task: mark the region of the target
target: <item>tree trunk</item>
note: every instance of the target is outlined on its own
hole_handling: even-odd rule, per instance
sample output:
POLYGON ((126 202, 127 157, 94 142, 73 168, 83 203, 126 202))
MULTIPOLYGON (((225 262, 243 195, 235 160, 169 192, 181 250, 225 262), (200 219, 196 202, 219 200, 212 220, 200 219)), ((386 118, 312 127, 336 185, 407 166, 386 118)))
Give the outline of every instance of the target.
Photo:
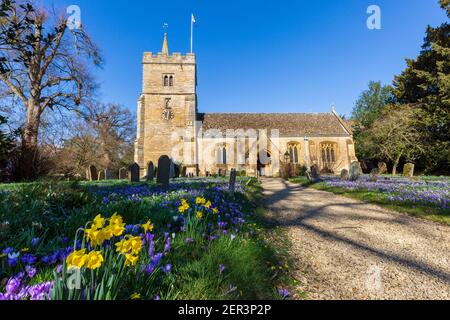
POLYGON ((26 124, 23 132, 22 139, 22 149, 19 167, 19 171, 20 179, 25 180, 30 180, 36 177, 39 171, 39 163, 38 136, 40 121, 40 113, 39 106, 32 100, 30 100, 27 107, 26 124))
POLYGON ((398 156, 395 160, 393 164, 393 168, 392 175, 396 175, 397 174, 397 170, 401 157, 402 156, 398 156))

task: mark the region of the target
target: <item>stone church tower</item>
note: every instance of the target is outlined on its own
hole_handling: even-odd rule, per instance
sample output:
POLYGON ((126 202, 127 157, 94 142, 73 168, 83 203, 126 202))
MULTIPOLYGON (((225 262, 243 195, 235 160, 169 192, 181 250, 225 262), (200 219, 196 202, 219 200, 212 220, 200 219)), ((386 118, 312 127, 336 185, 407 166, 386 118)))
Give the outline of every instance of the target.
POLYGON ((164 40, 162 50, 159 54, 144 53, 143 60, 143 77, 142 94, 138 102, 137 124, 138 124, 137 136, 135 144, 135 161, 141 168, 141 174, 146 175, 147 164, 151 161, 157 166, 159 157, 163 155, 171 156, 174 143, 173 133, 179 130, 194 130, 197 111, 197 98, 196 89, 197 83, 196 58, 194 54, 181 55, 181 53, 169 53, 167 34, 164 34, 164 40))

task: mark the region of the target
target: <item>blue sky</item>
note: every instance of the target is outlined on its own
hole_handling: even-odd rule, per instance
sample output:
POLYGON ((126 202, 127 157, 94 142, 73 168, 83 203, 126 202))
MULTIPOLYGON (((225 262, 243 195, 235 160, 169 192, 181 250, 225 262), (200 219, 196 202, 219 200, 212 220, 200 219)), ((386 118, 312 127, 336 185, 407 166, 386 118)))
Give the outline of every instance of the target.
POLYGON ((105 60, 104 68, 95 72, 97 79, 101 85, 101 99, 105 102, 120 103, 135 112, 136 102, 141 91, 141 59, 144 51, 159 52, 161 48, 164 22, 169 24, 169 45, 171 52, 189 52, 190 14, 194 13, 197 19, 194 50, 198 58, 198 79, 199 111, 204 112, 329 112, 333 103, 341 114, 350 114, 355 101, 370 80, 379 80, 385 83, 391 83, 393 77, 404 69, 406 57, 414 57, 419 53, 427 25, 438 25, 448 19, 435 0, 281 0, 277 1, 229 0, 173 0, 169 1, 137 0, 128 1, 82 0, 44 0, 58 8, 73 4, 80 5, 83 24, 103 52, 105 60), (380 6, 382 13, 382 30, 370 30, 366 27, 367 7, 373 4, 380 6))

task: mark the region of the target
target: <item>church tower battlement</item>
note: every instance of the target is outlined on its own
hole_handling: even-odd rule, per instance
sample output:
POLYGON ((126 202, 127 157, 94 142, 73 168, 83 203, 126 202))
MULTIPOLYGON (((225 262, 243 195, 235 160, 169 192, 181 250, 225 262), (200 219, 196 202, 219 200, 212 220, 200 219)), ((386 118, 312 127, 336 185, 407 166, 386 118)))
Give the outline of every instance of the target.
POLYGON ((137 116, 138 128, 135 146, 135 161, 141 167, 143 176, 145 174, 145 169, 151 160, 156 166, 159 158, 163 154, 171 156, 173 148, 172 134, 178 129, 194 129, 197 111, 197 79, 196 58, 194 54, 169 53, 167 34, 165 34, 161 52, 154 54, 150 52, 145 52, 142 60, 143 70, 142 94, 138 102, 138 109, 137 116))

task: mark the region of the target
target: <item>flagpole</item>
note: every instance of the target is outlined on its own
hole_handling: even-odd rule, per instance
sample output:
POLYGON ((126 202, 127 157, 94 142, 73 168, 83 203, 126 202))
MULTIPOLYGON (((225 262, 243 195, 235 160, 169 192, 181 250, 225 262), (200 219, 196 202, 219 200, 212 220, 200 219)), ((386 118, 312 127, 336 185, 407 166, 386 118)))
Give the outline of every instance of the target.
POLYGON ((192 55, 193 51, 193 25, 194 23, 193 14, 191 14, 191 32, 190 47, 190 52, 192 55))

